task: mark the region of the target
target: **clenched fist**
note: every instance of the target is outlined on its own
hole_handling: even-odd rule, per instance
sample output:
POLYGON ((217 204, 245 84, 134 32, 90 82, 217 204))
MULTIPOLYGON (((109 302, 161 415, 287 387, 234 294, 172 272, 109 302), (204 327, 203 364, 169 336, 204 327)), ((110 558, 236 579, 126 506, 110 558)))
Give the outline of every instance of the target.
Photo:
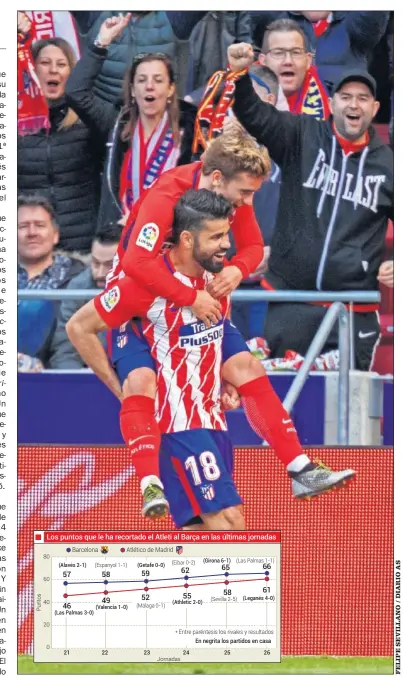
POLYGON ((391 260, 382 263, 379 269, 378 274, 378 281, 383 284, 392 289, 394 285, 394 262, 391 260))
POLYGON ((205 324, 207 328, 210 328, 212 324, 218 323, 222 318, 221 309, 221 304, 216 300, 205 290, 199 290, 197 293, 196 300, 191 308, 195 316, 205 324))
POLYGON ((247 43, 239 43, 228 46, 228 60, 232 71, 240 71, 251 66, 254 60, 254 54, 253 49, 251 45, 247 43))
POLYGON ((237 390, 233 385, 228 382, 224 381, 222 385, 221 398, 222 407, 226 411, 239 408, 241 405, 241 398, 237 390))

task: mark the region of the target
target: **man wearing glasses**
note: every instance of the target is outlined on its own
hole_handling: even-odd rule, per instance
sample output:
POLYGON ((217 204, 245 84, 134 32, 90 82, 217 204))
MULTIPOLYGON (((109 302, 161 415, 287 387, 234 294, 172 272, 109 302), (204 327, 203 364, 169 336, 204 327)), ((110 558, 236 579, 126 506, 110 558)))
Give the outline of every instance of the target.
POLYGON ((329 116, 328 97, 327 91, 320 79, 316 69, 312 64, 312 55, 309 51, 308 41, 303 31, 296 22, 290 19, 280 19, 271 23, 265 30, 259 62, 273 71, 279 77, 279 82, 286 97, 289 110, 296 114, 309 114, 319 119, 325 119, 329 116))

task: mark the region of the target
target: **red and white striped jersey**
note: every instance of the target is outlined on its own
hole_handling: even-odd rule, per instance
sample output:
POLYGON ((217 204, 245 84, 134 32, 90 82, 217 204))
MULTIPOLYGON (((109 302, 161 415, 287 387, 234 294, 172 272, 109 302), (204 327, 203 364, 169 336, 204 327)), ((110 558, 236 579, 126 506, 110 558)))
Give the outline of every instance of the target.
MULTIPOLYGON (((95 297, 95 307, 102 318, 110 328, 120 327, 119 336, 124 336, 128 322, 134 315, 141 316, 141 331, 157 366, 157 390, 156 415, 162 433, 169 433, 196 428, 227 430, 226 422, 221 406, 221 383, 222 343, 224 331, 224 322, 229 312, 230 301, 228 296, 221 300, 222 321, 209 328, 196 318, 189 307, 177 307, 167 300, 141 288, 129 277, 115 281, 115 286, 95 297)), ((195 290, 205 289, 215 275, 207 272, 195 279, 174 270, 167 255, 160 258, 160 265, 181 283, 195 290)), ((133 324, 135 333, 138 327, 133 324)))
MULTIPOLYGON (((222 343, 224 331, 224 319, 228 311, 229 301, 227 297, 222 304, 223 320, 209 329, 195 317, 189 307, 177 308, 159 296, 153 303, 147 313, 147 320, 142 321, 144 336, 150 346, 151 353, 157 365, 157 391, 156 410, 161 432, 168 433, 196 428, 227 430, 226 421, 221 406, 221 383, 222 343)), ((206 272, 201 279, 195 280, 177 272, 173 273, 183 284, 198 289, 204 289, 214 276, 206 272)))

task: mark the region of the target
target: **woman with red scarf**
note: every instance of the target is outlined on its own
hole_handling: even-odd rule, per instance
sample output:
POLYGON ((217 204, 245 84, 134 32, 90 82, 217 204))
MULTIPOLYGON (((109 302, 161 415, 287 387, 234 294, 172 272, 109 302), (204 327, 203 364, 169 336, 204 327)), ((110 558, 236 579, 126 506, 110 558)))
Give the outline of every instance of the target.
POLYGON ((18 192, 23 193, 38 193, 50 200, 55 210, 60 233, 59 248, 70 251, 89 252, 96 227, 99 204, 100 178, 99 138, 68 105, 65 94, 66 82, 76 62, 76 56, 70 43, 60 37, 34 41, 34 28, 27 14, 18 12, 18 192))
POLYGON ((66 88, 69 104, 83 120, 103 137, 110 132, 108 159, 105 168, 101 199, 100 217, 103 221, 127 216, 133 204, 152 183, 164 172, 176 166, 190 161, 193 130, 196 109, 190 104, 178 100, 172 63, 166 55, 161 53, 137 54, 126 74, 123 87, 123 106, 109 104, 96 96, 95 83, 107 55, 109 45, 120 35, 130 19, 130 13, 107 18, 102 25, 96 39, 75 67, 66 88))

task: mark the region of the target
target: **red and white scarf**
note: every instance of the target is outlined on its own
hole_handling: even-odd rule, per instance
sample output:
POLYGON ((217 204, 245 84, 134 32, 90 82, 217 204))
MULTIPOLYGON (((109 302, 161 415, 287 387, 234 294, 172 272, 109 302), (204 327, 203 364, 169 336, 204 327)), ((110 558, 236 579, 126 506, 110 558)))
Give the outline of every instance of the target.
POLYGON ((172 131, 170 127, 168 112, 166 112, 148 140, 145 142, 143 126, 140 119, 137 123, 132 138, 131 146, 124 156, 120 178, 120 199, 123 212, 129 211, 136 200, 142 195, 143 191, 149 188, 153 183, 163 172, 176 167, 180 153, 180 148, 175 145, 172 131))
POLYGON ((17 127, 19 135, 37 134, 41 129, 49 129, 49 120, 47 103, 42 94, 39 82, 35 72, 35 69, 31 54, 32 34, 24 35, 18 32, 17 39, 17 56, 18 60, 17 73, 17 127))
POLYGON ((72 47, 78 60, 80 57, 80 48, 79 37, 76 30, 74 19, 70 11, 27 11, 25 12, 32 22, 32 37, 33 41, 58 37, 64 38, 72 47))
POLYGON ((328 103, 329 95, 319 76, 315 66, 311 66, 306 75, 303 83, 299 91, 287 98, 289 109, 293 114, 305 114, 313 116, 317 119, 324 120, 328 118, 330 114, 329 101, 328 103))
POLYGON ((75 51, 77 58, 80 58, 79 42, 73 18, 69 11, 27 11, 26 15, 31 19, 31 28, 28 35, 18 34, 17 39, 18 73, 18 89, 17 128, 20 135, 36 134, 42 129, 48 130, 50 126, 47 102, 44 98, 36 74, 31 52, 32 44, 38 40, 56 37, 61 37, 68 41, 75 51))
POLYGON ((333 13, 331 11, 326 18, 313 23, 312 24, 313 29, 315 37, 318 38, 326 32, 332 22, 333 13))

